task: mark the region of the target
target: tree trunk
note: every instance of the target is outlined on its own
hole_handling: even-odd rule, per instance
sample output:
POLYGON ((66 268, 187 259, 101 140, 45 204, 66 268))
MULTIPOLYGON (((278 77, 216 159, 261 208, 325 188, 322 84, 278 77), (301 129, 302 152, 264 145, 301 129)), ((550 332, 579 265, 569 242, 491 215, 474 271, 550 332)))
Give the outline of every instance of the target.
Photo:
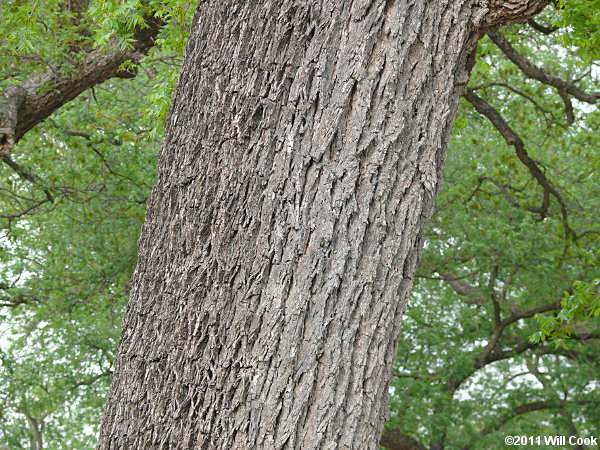
POLYGON ((31 450, 43 450, 43 435, 42 437, 43 420, 38 420, 32 416, 28 414, 24 414, 30 427, 31 433, 30 442, 30 446, 31 450))
POLYGON ((525 20, 545 4, 540 0, 481 1, 365 0, 352 2, 272 0, 201 2, 195 18, 185 61, 168 121, 158 176, 141 236, 139 258, 102 428, 98 449, 183 449, 376 448, 387 413, 386 395, 402 316, 423 242, 423 226, 431 213, 440 182, 445 149, 458 102, 473 63, 476 41, 487 28, 510 21, 525 20))

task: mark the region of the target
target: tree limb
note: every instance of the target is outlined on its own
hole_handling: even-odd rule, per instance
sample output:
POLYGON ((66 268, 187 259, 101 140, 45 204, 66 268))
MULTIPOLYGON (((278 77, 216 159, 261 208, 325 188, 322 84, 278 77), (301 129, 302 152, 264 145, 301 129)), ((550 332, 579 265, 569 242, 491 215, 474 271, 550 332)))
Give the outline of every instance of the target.
MULTIPOLYGON (((517 416, 533 412, 557 408, 560 412, 568 403, 582 405, 593 403, 585 400, 568 402, 567 400, 564 400, 557 404, 546 401, 538 401, 521 405, 515 407, 507 413, 500 417, 494 425, 486 427, 481 431, 480 436, 486 435, 494 431, 499 430, 504 425, 517 416)), ((468 450, 468 446, 463 448, 463 450, 468 450)))
POLYGON ((551 34, 559 29, 559 27, 555 26, 548 27, 537 22, 533 19, 529 19, 527 23, 529 25, 535 30, 544 34, 547 35, 551 34))
MULTIPOLYGON (((493 178, 485 176, 481 176, 478 181, 480 185, 484 181, 488 181, 495 185, 508 202, 513 206, 517 208, 523 208, 531 212, 538 213, 542 212, 540 207, 525 206, 521 205, 517 199, 507 190, 511 185, 502 184, 497 180, 493 178)), ((544 202, 549 201, 545 197, 544 202)))
POLYGON ((30 214, 38 208, 44 204, 49 202, 49 198, 45 198, 37 201, 32 205, 18 212, 10 214, 0 214, 0 218, 9 220, 14 219, 30 214))
POLYGON ((476 90, 483 89, 490 87, 501 87, 507 89, 516 94, 524 98, 534 105, 534 107, 542 113, 543 117, 547 120, 546 115, 547 114, 554 116, 551 111, 549 111, 545 108, 531 96, 521 90, 514 87, 507 83, 497 82, 491 82, 471 87, 472 90, 476 90))
POLYGON ((402 433, 398 430, 394 429, 385 429, 379 443, 382 446, 390 450, 426 450, 426 447, 421 443, 415 439, 402 433))
POLYGON ((103 372, 92 376, 86 379, 80 381, 75 384, 76 387, 86 386, 90 386, 94 384, 97 380, 104 378, 109 377, 112 375, 112 370, 109 369, 103 372))
POLYGON ((553 310, 558 307, 558 303, 551 303, 524 311, 517 312, 504 319, 494 327, 487 344, 478 355, 474 357, 472 367, 465 373, 456 378, 449 379, 446 384, 447 390, 452 393, 466 380, 474 373, 478 370, 494 362, 510 358, 514 356, 519 355, 532 348, 536 347, 541 348, 538 343, 534 343, 527 339, 519 342, 512 348, 504 351, 499 344, 500 340, 505 329, 510 325, 522 319, 532 317, 536 314, 553 310))
POLYGON ((565 111, 567 118, 567 123, 569 124, 573 124, 575 120, 574 110, 573 105, 570 98, 566 92, 561 90, 559 90, 559 94, 565 106, 565 111))
POLYGON ((456 275, 450 273, 438 272, 441 278, 450 285, 450 286, 458 295, 462 296, 467 303, 481 305, 486 304, 488 300, 486 299, 484 294, 478 289, 466 282, 456 275))
POLYGON ((515 132, 495 109, 476 94, 472 90, 467 88, 464 95, 465 99, 471 103, 477 111, 486 117, 500 133, 508 145, 513 146, 519 159, 527 168, 531 174, 542 188, 544 192, 544 198, 542 204, 536 211, 544 218, 547 214, 549 206, 549 199, 550 195, 554 196, 559 203, 561 212, 563 225, 566 235, 576 237, 575 233, 570 227, 568 221, 567 205, 561 194, 555 189, 535 161, 527 153, 524 142, 519 135, 515 132))
POLYGON ((554 406, 548 402, 544 401, 538 401, 521 405, 514 408, 506 414, 500 417, 494 426, 489 426, 485 428, 481 431, 480 435, 486 435, 501 428, 505 424, 515 417, 519 415, 542 410, 550 409, 554 406))
POLYGON ((0 97, 0 156, 6 155, 27 131, 50 116, 56 110, 86 90, 107 80, 115 77, 128 78, 136 75, 121 69, 122 64, 128 61, 138 62, 154 44, 160 29, 164 24, 163 20, 153 17, 146 17, 146 27, 137 29, 134 34, 135 41, 131 48, 122 49, 114 42, 107 46, 89 52, 74 69, 49 70, 45 73, 36 75, 18 85, 9 86, 0 97))
POLYGON ((494 315, 494 322, 499 326, 501 322, 501 310, 499 302, 496 293, 494 285, 497 278, 499 269, 497 265, 495 265, 492 270, 489 280, 488 285, 488 289, 490 293, 490 298, 492 299, 494 315))
MULTIPOLYGON (((476 358, 476 362, 475 367, 478 369, 497 360, 502 359, 508 354, 515 353, 521 353, 528 348, 521 349, 521 345, 519 345, 509 352, 503 351, 498 351, 494 353, 493 350, 496 348, 504 330, 510 325, 522 319, 532 317, 537 314, 557 309, 559 305, 558 303, 550 303, 526 311, 522 311, 515 313, 508 317, 498 322, 494 329, 486 346, 476 358)), ((496 321, 499 316, 495 313, 496 321)))
MULTIPOLYGON (((43 186, 43 183, 39 176, 31 173, 27 171, 19 164, 8 156, 3 156, 2 161, 6 164, 22 179, 29 182, 43 186)), ((52 194, 48 188, 44 188, 44 192, 46 195, 47 201, 53 202, 54 198, 52 194)))
POLYGON ((560 91, 564 91, 582 101, 593 104, 600 98, 600 92, 589 94, 576 86, 573 82, 562 79, 554 75, 548 74, 532 63, 524 56, 517 53, 508 40, 496 29, 487 33, 492 40, 519 69, 527 76, 548 85, 555 87, 560 91))
POLYGON ((43 427, 44 423, 44 419, 38 419, 32 416, 26 412, 23 412, 24 416, 25 416, 30 427, 32 434, 31 439, 31 446, 32 450, 43 450, 43 439, 41 431, 43 427))

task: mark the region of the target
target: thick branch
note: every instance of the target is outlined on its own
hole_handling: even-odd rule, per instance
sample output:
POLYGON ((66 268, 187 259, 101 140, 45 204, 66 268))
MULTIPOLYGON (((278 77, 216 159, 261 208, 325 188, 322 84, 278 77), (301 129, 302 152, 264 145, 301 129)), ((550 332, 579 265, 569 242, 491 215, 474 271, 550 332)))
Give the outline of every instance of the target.
MULTIPOLYGON (((554 310, 558 308, 558 303, 552 303, 524 311, 518 312, 498 322, 494 329, 486 346, 477 357, 475 367, 480 368, 488 364, 504 357, 508 352, 501 351, 491 354, 498 344, 504 330, 510 325, 522 319, 532 317, 537 314, 554 310)), ((519 353, 520 347, 518 346, 514 351, 519 353)), ((498 315, 496 312, 495 315, 497 321, 498 315)))
POLYGON ((521 23, 526 22, 532 16, 540 12, 549 2, 549 0, 526 0, 522 1, 506 0, 493 0, 488 2, 489 11, 486 17, 486 24, 489 28, 516 23, 521 23))
POLYGON ((574 110, 573 105, 570 98, 568 94, 564 91, 559 90, 559 94, 565 106, 565 111, 567 118, 568 125, 574 123, 575 119, 574 110))
POLYGON ((478 112, 484 115, 494 126, 500 133, 508 145, 513 146, 519 159, 526 167, 544 191, 544 199, 538 211, 542 218, 546 216, 549 205, 549 196, 551 195, 555 197, 559 203, 561 211, 563 225, 567 236, 575 234, 568 224, 567 206, 562 196, 552 185, 535 161, 531 159, 526 150, 524 142, 519 135, 515 132, 495 109, 481 98, 474 93, 471 89, 466 89, 464 96, 475 108, 478 112))
POLYGON ((384 431, 379 444, 384 447, 390 450, 426 450, 426 447, 421 443, 413 438, 402 433, 398 430, 394 429, 388 429, 384 431))
POLYGON ((524 74, 545 84, 555 87, 560 91, 564 91, 582 101, 594 104, 600 97, 600 92, 589 94, 576 86, 573 82, 565 80, 553 75, 548 74, 538 67, 533 64, 525 57, 516 52, 507 39, 496 29, 487 33, 495 44, 500 48, 513 63, 519 67, 524 74))
POLYGON ((31 446, 32 450, 43 450, 43 438, 41 432, 44 423, 43 419, 39 420, 32 416, 26 412, 22 413, 24 414, 30 427, 32 433, 31 446))
POLYGON ((496 265, 491 272, 488 287, 490 294, 490 298, 492 299, 494 314, 494 321, 498 326, 501 321, 501 310, 499 302, 496 294, 494 285, 498 275, 498 266, 496 265))
POLYGON ((494 328, 486 346, 474 359, 473 365, 467 372, 456 378, 448 380, 446 387, 449 392, 453 392, 467 379, 478 370, 494 362, 510 358, 514 356, 519 355, 532 348, 540 346, 526 339, 518 343, 512 348, 508 350, 501 350, 499 342, 505 329, 510 325, 522 319, 532 317, 536 314, 546 312, 558 308, 558 302, 544 305, 525 311, 517 312, 504 319, 498 324, 494 328))
POLYGON ((508 413, 499 418, 494 426, 483 428, 485 429, 481 431, 481 435, 485 435, 499 429, 514 417, 536 411, 550 409, 554 406, 548 402, 544 401, 538 401, 530 403, 521 405, 514 408, 508 413))
POLYGON ((135 75, 121 69, 122 64, 127 61, 138 62, 154 44, 160 29, 164 23, 160 19, 147 18, 147 27, 140 29, 134 34, 136 40, 131 49, 121 49, 115 44, 89 52, 75 70, 50 70, 43 74, 36 75, 19 85, 9 86, 0 98, 0 156, 6 155, 25 133, 48 117, 55 111, 88 89, 113 77, 130 77, 135 75))
POLYGON ((441 278, 448 283, 451 287, 458 295, 462 296, 467 303, 482 305, 487 303, 488 301, 483 293, 478 289, 453 274, 440 272, 438 271, 441 278))
POLYGON ((537 22, 533 19, 529 19, 527 22, 531 27, 537 31, 547 35, 551 34, 559 29, 559 27, 555 26, 548 27, 537 22))

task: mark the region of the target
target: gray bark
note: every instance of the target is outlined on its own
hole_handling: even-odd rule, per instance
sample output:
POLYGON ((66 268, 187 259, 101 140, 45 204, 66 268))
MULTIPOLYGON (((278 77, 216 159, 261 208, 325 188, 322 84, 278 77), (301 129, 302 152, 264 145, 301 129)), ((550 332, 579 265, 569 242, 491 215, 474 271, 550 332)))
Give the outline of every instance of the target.
POLYGON ((445 149, 458 101, 468 78, 478 38, 493 25, 528 18, 546 3, 538 0, 498 1, 462 0, 443 2, 405 0, 321 1, 220 1, 201 2, 193 26, 183 69, 170 113, 159 169, 140 242, 140 252, 98 448, 265 449, 376 448, 387 413, 386 395, 402 316, 423 242, 423 226, 431 213, 440 182, 445 149))

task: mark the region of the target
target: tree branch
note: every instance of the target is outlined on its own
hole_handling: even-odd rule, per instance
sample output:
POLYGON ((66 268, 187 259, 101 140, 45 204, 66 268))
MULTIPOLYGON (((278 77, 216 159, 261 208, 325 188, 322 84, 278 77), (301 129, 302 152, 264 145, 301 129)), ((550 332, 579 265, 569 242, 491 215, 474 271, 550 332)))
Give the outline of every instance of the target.
POLYGON ((484 89, 490 87, 501 87, 507 89, 516 94, 524 98, 534 105, 534 107, 542 113, 543 117, 547 120, 546 115, 554 116, 553 114, 537 102, 534 98, 523 91, 514 87, 509 84, 500 82, 491 82, 480 85, 474 86, 470 89, 474 90, 484 89))
MULTIPOLYGON (((43 185, 42 181, 38 175, 27 172, 22 166, 8 156, 3 156, 2 161, 6 164, 22 179, 31 183, 39 185, 43 185)), ((44 192, 48 201, 53 202, 54 198, 52 194, 49 189, 45 188, 44 192)))
POLYGON ((112 375, 112 370, 109 369, 103 372, 92 376, 86 379, 80 381, 75 384, 76 387, 86 386, 90 386, 92 385, 98 380, 102 378, 109 377, 112 375))
POLYGON ((385 429, 379 443, 382 446, 390 450, 426 450, 426 447, 421 443, 415 439, 402 433, 398 430, 394 429, 385 429))
POLYGON ((565 111, 567 118, 567 122, 569 125, 574 123, 575 119, 574 110, 573 105, 569 96, 565 91, 559 90, 559 94, 565 106, 565 111))
POLYGON ((472 367, 465 373, 456 378, 448 380, 446 384, 447 390, 452 393, 466 380, 474 373, 478 370, 494 362, 510 358, 514 356, 519 355, 530 349, 535 347, 542 348, 540 345, 532 342, 528 339, 518 342, 514 347, 508 350, 503 350, 499 344, 501 338, 504 330, 510 325, 522 319, 532 317, 536 314, 556 309, 559 303, 550 303, 525 311, 517 312, 504 319, 498 324, 494 328, 486 346, 479 354, 474 357, 472 367))
POLYGON ((486 304, 488 300, 486 299, 484 294, 478 289, 464 281, 454 274, 441 272, 438 272, 441 278, 450 285, 450 286, 459 296, 464 297, 464 299, 467 303, 481 305, 486 304))
POLYGON ((486 117, 500 133, 508 145, 513 146, 519 159, 527 168, 531 174, 542 188, 544 192, 544 198, 542 204, 536 211, 544 218, 547 214, 549 206, 549 199, 550 195, 554 196, 559 203, 561 212, 563 225, 566 235, 576 237, 575 233, 570 227, 568 221, 568 216, 566 203, 561 194, 555 189, 534 160, 530 158, 526 150, 524 142, 519 135, 515 132, 495 109, 481 98, 475 94, 472 90, 467 88, 464 95, 465 99, 471 103, 477 111, 486 117))
POLYGON ((499 302, 496 294, 494 285, 497 278, 499 269, 497 265, 495 265, 491 272, 488 284, 488 288, 490 292, 490 298, 492 299, 494 315, 494 321, 498 326, 501 322, 501 310, 499 302))
POLYGON ((31 440, 31 446, 32 450, 43 450, 43 440, 41 430, 44 424, 44 419, 37 419, 26 412, 23 412, 24 416, 25 416, 30 427, 32 433, 31 440))
POLYGON ((163 20, 153 17, 146 17, 146 27, 137 29, 134 34, 135 41, 131 48, 122 49, 114 42, 107 46, 89 52, 74 70, 67 68, 60 70, 49 70, 45 73, 33 76, 21 84, 9 86, 0 97, 0 156, 6 155, 27 131, 50 116, 56 110, 86 90, 114 77, 128 78, 136 75, 121 69, 122 64, 128 61, 138 62, 155 43, 159 30, 164 24, 163 20))
POLYGON ((525 206, 521 205, 518 201, 507 189, 511 185, 502 184, 497 180, 493 178, 485 176, 481 176, 478 181, 480 184, 484 181, 488 181, 495 185, 508 202, 513 206, 517 208, 523 208, 531 212, 538 213, 542 212, 540 207, 525 206))
MULTIPOLYGON (((493 350, 496 348, 504 330, 510 325, 522 319, 532 317, 537 314, 557 309, 559 305, 558 303, 551 303, 525 311, 518 312, 498 322, 494 329, 486 346, 476 358, 475 367, 478 369, 497 360, 505 358, 509 354, 515 353, 519 354, 528 349, 529 347, 522 343, 510 351, 498 351, 494 353, 493 350)), ((498 316, 495 312, 496 321, 498 316)))
POLYGON ((0 218, 9 220, 14 219, 30 214, 45 203, 49 202, 49 198, 45 198, 37 201, 32 205, 18 212, 10 214, 0 214, 0 218))
POLYGON ((539 401, 521 405, 514 408, 508 413, 500 417, 494 426, 490 426, 485 428, 481 431, 480 435, 486 435, 492 432, 501 428, 505 424, 515 417, 517 416, 536 411, 551 409, 553 405, 545 401, 539 401))
POLYGON ((559 29, 559 27, 555 26, 548 27, 541 24, 537 22, 533 19, 529 19, 527 23, 535 30, 544 34, 547 35, 551 34, 559 29))
POLYGON ((573 82, 562 79, 554 75, 548 74, 538 67, 533 64, 525 57, 516 52, 508 40, 496 29, 487 33, 492 40, 505 54, 513 63, 519 67, 524 74, 545 84, 555 87, 560 91, 564 91, 582 101, 593 104, 600 98, 600 92, 589 94, 576 86, 573 82))
MULTIPOLYGON (((486 427, 481 431, 480 436, 486 435, 494 431, 498 430, 504 425, 517 416, 533 412, 556 408, 560 411, 565 408, 566 404, 568 403, 580 405, 584 405, 592 402, 584 400, 578 401, 573 401, 569 402, 564 400, 557 404, 546 401, 538 401, 517 406, 507 413, 500 417, 494 425, 486 427)), ((464 450, 468 450, 468 445, 462 449, 464 450)))

